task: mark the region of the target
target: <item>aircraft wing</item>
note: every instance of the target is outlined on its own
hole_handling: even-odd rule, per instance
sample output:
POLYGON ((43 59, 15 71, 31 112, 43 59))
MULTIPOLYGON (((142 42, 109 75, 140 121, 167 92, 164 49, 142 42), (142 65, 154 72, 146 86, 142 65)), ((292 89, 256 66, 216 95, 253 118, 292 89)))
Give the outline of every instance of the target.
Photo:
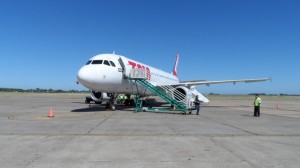
POLYGON ((208 86, 212 84, 216 84, 231 83, 235 84, 241 82, 247 83, 254 82, 261 82, 269 80, 271 80, 271 78, 260 78, 258 79, 251 79, 235 80, 231 80, 215 81, 206 81, 202 80, 196 81, 198 80, 186 81, 182 81, 177 84, 172 84, 173 87, 180 86, 184 86, 189 87, 197 85, 204 85, 208 86))

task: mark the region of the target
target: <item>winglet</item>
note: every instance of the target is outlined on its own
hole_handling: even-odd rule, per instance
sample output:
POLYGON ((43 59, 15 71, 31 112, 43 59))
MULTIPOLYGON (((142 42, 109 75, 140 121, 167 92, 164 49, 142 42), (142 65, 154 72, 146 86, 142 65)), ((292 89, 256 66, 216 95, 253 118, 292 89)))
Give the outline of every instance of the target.
POLYGON ((177 76, 177 69, 179 58, 179 52, 177 52, 176 56, 175 65, 174 63, 173 73, 171 73, 175 76, 177 76))

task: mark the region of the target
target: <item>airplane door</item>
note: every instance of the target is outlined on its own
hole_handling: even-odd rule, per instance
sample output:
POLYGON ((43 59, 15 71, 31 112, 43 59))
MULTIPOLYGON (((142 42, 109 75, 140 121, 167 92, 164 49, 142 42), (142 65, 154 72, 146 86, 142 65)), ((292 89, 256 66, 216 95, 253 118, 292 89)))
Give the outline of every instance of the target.
POLYGON ((128 78, 126 76, 126 69, 123 61, 121 57, 118 59, 118 60, 120 64, 121 68, 121 69, 118 70, 121 71, 122 71, 123 76, 123 80, 124 79, 128 78))

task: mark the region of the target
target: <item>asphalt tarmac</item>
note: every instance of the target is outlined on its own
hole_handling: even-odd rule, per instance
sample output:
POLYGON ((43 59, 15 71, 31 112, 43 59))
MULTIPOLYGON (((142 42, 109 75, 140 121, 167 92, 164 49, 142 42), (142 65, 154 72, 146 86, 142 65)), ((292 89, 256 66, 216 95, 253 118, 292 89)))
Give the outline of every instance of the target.
POLYGON ((153 168, 181 167, 196 168, 226 167, 235 168, 274 168, 298 168, 300 164, 300 97, 262 97, 263 103, 261 111, 261 117, 253 117, 253 103, 254 97, 244 96, 221 96, 209 97, 212 103, 201 106, 200 116, 166 113, 140 112, 136 113, 130 108, 120 105, 116 107, 117 111, 106 111, 104 106, 83 104, 86 94, 56 94, 10 93, 0 93, 0 166, 7 168, 24 168, 41 167, 45 168, 62 167, 82 168, 80 167, 123 168, 153 168), (51 106, 55 117, 48 117, 51 106))

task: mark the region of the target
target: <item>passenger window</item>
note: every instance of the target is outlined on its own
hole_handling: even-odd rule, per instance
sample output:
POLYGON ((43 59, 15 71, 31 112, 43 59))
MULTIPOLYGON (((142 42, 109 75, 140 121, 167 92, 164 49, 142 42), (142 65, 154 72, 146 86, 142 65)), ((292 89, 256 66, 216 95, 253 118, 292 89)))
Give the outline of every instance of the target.
POLYGON ((103 60, 93 60, 92 64, 102 64, 103 60))
POLYGON ((85 65, 89 65, 92 61, 93 60, 89 60, 85 65))
POLYGON ((115 65, 113 61, 109 61, 112 66, 115 67, 115 65))
POLYGON ((109 62, 106 60, 105 59, 103 64, 110 66, 109 62))

